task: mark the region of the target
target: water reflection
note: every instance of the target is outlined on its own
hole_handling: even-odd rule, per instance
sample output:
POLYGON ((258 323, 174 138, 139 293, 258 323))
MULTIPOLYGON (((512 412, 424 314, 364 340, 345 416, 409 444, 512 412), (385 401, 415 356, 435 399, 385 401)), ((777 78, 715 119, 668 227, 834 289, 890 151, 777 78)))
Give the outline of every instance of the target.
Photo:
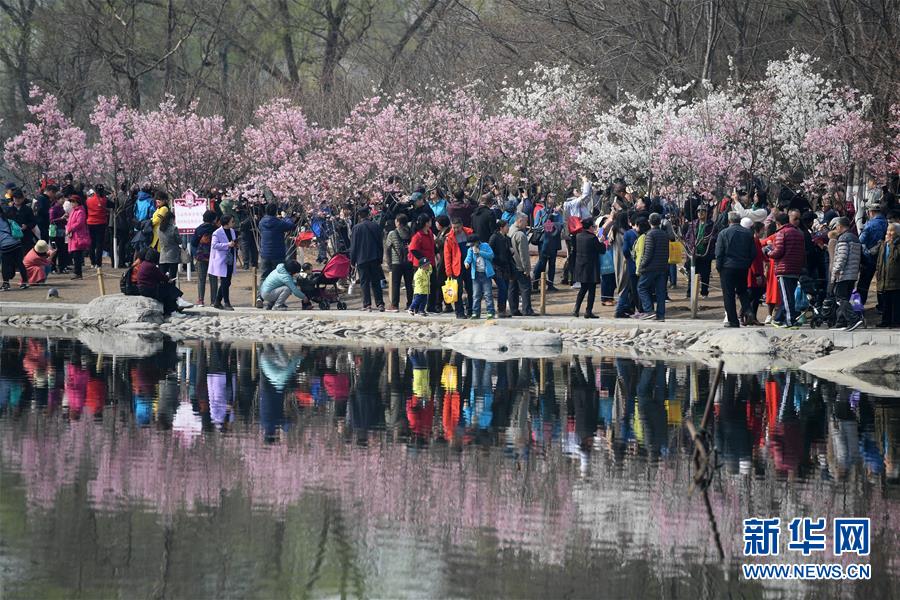
POLYGON ((158 355, 137 360, 96 355, 75 340, 7 337, 0 352, 0 515, 19 523, 0 547, 0 559, 13 596, 41 596, 78 585, 85 595, 200 597, 341 594, 372 596, 488 596, 605 595, 658 595, 662 589, 689 594, 760 594, 760 587, 738 580, 732 570, 740 553, 740 521, 749 516, 872 516, 877 522, 872 582, 776 589, 831 594, 870 588, 877 597, 898 574, 898 461, 900 406, 793 370, 725 375, 714 406, 713 433, 722 469, 711 491, 730 564, 717 566, 708 525, 697 499, 688 498, 690 446, 683 422, 700 424, 713 373, 699 365, 582 356, 559 360, 527 359, 495 363, 443 351, 166 342, 158 355), (192 561, 203 551, 228 558, 214 577, 171 564, 174 557, 192 561), (153 569, 98 556, 106 549, 146 556, 153 569), (88 550, 59 556, 58 546, 88 550), (81 580, 86 568, 96 574, 93 582, 81 580))

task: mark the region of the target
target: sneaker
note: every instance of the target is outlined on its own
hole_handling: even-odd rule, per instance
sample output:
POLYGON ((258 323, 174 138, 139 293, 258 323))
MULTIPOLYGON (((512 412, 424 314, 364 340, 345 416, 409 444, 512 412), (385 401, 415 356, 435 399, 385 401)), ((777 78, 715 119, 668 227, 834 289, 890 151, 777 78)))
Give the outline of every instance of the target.
POLYGON ((509 314, 513 317, 520 317, 524 315, 518 310, 516 310, 512 312, 509 314))
POLYGON ((490 320, 495 318, 495 314, 491 312, 488 312, 486 318, 488 320, 490 320))
POLYGON ((471 320, 478 320, 480 319, 480 315, 474 314, 473 314, 468 318, 471 320))
POLYGON ((170 318, 183 318, 187 317, 187 315, 183 313, 179 312, 174 312, 169 315, 170 318))
POLYGON ((180 297, 176 299, 176 304, 179 309, 184 309, 193 307, 195 305, 180 297))
POLYGON ((19 287, 20 290, 24 290, 29 288, 29 286, 28 284, 23 282, 23 283, 20 284, 19 287))
POLYGON ((381 304, 377 306, 378 313, 379 312, 385 312, 385 306, 382 304, 381 304))
POLYGON ((255 307, 258 309, 262 309, 264 306, 264 302, 262 298, 257 298, 255 302, 255 307))
POLYGON ((654 320, 657 318, 655 314, 656 313, 645 313, 641 318, 641 320, 654 320))
POLYGON ((267 302, 263 308, 266 310, 272 310, 274 306, 274 302, 267 302))
POLYGON ((425 317, 429 316, 429 313, 426 311, 428 310, 424 310, 420 311, 419 315, 425 317))
POLYGON ((530 310, 525 313, 524 314, 525 317, 534 317, 539 316, 537 315, 539 314, 532 310, 530 310))
POLYGON ((764 321, 764 325, 768 325, 772 324, 772 315, 768 315, 764 321))
POLYGON ((839 327, 835 327, 828 329, 831 331, 847 331, 848 329, 848 327, 844 326, 837 326, 839 327))
POLYGON ((579 282, 573 282, 571 286, 572 289, 580 289, 581 287, 581 283, 579 282))
POLYGON ((273 310, 284 311, 288 310, 289 308, 287 305, 283 304, 278 304, 273 306, 273 310))
POLYGON ((224 303, 223 308, 227 311, 232 311, 236 310, 229 304, 231 303, 224 303))
POLYGON ((204 299, 200 298, 199 297, 195 303, 195 306, 200 307, 204 307, 204 299))
POLYGON ((644 318, 647 314, 639 311, 630 316, 632 317, 630 318, 639 320, 644 318))
POLYGON ((225 310, 223 305, 221 303, 217 302, 213 304, 213 308, 217 309, 218 310, 225 310))
POLYGON ((410 315, 415 316, 416 313, 417 312, 412 309, 408 309, 407 311, 410 315))
POLYGON ((10 289, 10 285, 8 282, 4 282, 0 287, 0 291, 9 291, 10 289))
POLYGON ((846 328, 847 331, 854 331, 860 327, 865 328, 865 323, 863 319, 860 319, 851 325, 846 328))
POLYGON ((398 313, 399 312, 399 308, 397 306, 393 306, 393 304, 391 307, 386 309, 386 312, 394 313, 398 313))

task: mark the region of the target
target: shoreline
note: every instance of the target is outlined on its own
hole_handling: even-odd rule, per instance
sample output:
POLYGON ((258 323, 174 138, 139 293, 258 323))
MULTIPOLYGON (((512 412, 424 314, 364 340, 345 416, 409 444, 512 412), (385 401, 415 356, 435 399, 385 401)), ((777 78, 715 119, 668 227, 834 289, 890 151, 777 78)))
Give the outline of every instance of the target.
MULTIPOLYGON (((189 318, 178 320, 170 319, 159 326, 162 331, 177 331, 198 317, 226 322, 251 317, 273 322, 306 320, 354 324, 387 323, 407 323, 427 327, 431 324, 445 325, 456 329, 493 323, 516 329, 554 332, 563 331, 587 332, 596 331, 655 331, 691 335, 717 331, 722 335, 736 335, 748 331, 761 332, 768 338, 804 338, 810 340, 830 340, 835 348, 852 348, 871 344, 900 345, 900 329, 888 329, 862 328, 852 332, 805 328, 792 330, 766 326, 731 329, 723 328, 720 321, 685 319, 668 319, 664 322, 603 318, 589 320, 567 316, 519 317, 490 320, 461 320, 448 313, 418 317, 404 313, 382 313, 357 310, 304 310, 270 311, 247 307, 236 307, 234 311, 222 311, 207 307, 195 307, 184 311, 189 318)), ((41 321, 40 316, 50 320, 66 316, 76 321, 79 310, 86 304, 48 301, 40 303, 30 302, 0 302, 0 327, 15 326, 15 322, 20 321, 25 325, 41 321)))
MULTIPOLYGON (((776 364, 782 366, 799 365, 811 358, 828 354, 837 349, 858 347, 869 344, 900 345, 900 330, 862 329, 852 332, 806 329, 793 330, 764 327, 728 329, 707 320, 669 319, 664 322, 601 318, 590 320, 556 316, 486 320, 458 320, 451 313, 418 317, 402 313, 376 313, 357 310, 294 310, 279 312, 239 307, 234 312, 219 311, 208 307, 187 309, 187 318, 171 319, 161 323, 127 323, 117 328, 86 326, 79 321, 78 311, 86 305, 51 301, 40 303, 0 302, 0 327, 4 330, 59 331, 76 336, 83 331, 115 331, 138 339, 163 334, 175 340, 217 339, 222 341, 301 344, 384 345, 407 347, 444 347, 440 340, 465 328, 491 324, 524 331, 544 331, 560 335, 563 354, 601 353, 640 358, 674 358, 697 360, 712 359, 721 354, 740 357, 743 368, 776 364), (755 353, 746 353, 745 344, 756 348, 755 353), (697 350, 698 343, 707 347, 697 350)), ((127 339, 117 337, 110 345, 110 352, 115 353, 127 339)))

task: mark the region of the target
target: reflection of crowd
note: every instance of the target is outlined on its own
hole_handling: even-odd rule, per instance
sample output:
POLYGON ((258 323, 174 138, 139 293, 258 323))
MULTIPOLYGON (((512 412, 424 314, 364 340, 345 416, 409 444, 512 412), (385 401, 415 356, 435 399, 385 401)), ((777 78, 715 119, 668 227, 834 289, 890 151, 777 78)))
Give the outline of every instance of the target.
MULTIPOLYGON (((447 351, 402 351, 395 349, 286 348, 272 345, 239 348, 224 344, 192 343, 178 349, 167 341, 156 356, 145 359, 114 359, 95 354, 77 340, 4 337, 0 362, 0 416, 15 417, 29 411, 60 414, 73 421, 86 417, 101 420, 111 414, 134 425, 194 435, 258 423, 266 442, 277 442, 282 433, 313 418, 333 422, 345 438, 362 446, 386 437, 418 448, 431 445, 500 447, 519 460, 558 449, 579 459, 584 467, 591 451, 604 450, 615 463, 637 456, 659 461, 688 447, 682 423, 686 418, 699 425, 711 383, 711 371, 704 367, 607 358, 576 357, 563 361, 524 359, 493 363, 447 351)), ((896 480, 900 474, 900 417, 892 405, 802 373, 773 371, 762 374, 726 374, 716 398, 713 434, 726 474, 760 474, 770 468, 787 477, 845 478, 861 465, 868 476, 896 480)))

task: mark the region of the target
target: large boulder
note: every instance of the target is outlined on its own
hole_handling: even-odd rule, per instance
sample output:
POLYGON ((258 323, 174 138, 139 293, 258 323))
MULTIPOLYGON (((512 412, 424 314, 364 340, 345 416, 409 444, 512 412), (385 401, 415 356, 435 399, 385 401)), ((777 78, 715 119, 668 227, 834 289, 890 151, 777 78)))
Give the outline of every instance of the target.
POLYGON ((113 294, 96 298, 80 309, 78 317, 82 325, 97 328, 113 328, 132 323, 160 323, 164 321, 162 304, 153 299, 141 296, 126 296, 122 294, 113 294))
POLYGON ((748 354, 767 355, 773 351, 768 336, 761 328, 719 328, 704 334, 686 350, 699 354, 748 354))
POLYGON ((471 358, 495 361, 528 357, 537 358, 558 356, 562 348, 562 339, 559 334, 541 331, 532 331, 495 325, 484 325, 475 327, 468 327, 442 340, 444 345, 471 358))
POLYGON ((805 363, 801 368, 814 375, 869 394, 886 397, 900 397, 900 348, 892 346, 865 345, 843 350, 805 363))
POLYGON ((865 345, 843 350, 805 363, 802 368, 810 372, 878 373, 890 373, 897 374, 900 370, 900 347, 880 345, 865 345))

